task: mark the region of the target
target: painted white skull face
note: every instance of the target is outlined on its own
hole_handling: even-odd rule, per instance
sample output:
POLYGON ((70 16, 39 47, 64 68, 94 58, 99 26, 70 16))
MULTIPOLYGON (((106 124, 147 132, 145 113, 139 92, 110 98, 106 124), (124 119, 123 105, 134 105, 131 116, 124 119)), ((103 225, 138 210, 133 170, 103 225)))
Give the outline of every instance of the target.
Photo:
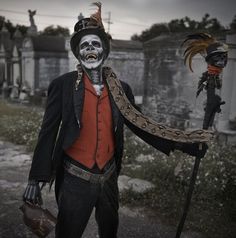
POLYGON ((82 37, 81 40, 79 44, 79 58, 82 65, 87 69, 93 69, 97 68, 102 64, 104 57, 104 52, 101 39, 96 35, 90 34, 82 37))
POLYGON ((226 52, 219 52, 221 53, 216 53, 209 57, 208 61, 207 62, 212 65, 220 68, 224 68, 227 64, 227 62, 228 56, 226 52))

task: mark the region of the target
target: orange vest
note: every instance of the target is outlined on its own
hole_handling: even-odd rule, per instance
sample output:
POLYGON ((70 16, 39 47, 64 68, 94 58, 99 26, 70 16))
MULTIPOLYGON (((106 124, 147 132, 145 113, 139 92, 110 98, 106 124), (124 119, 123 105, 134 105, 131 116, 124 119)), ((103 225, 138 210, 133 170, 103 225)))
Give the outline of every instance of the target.
POLYGON ((79 137, 75 141, 72 146, 67 149, 66 152, 70 157, 87 167, 92 168, 96 163, 101 170, 105 165, 113 156, 115 148, 115 143, 113 129, 113 124, 111 107, 107 87, 104 83, 104 88, 102 92, 101 96, 97 96, 94 88, 86 74, 84 74, 85 92, 84 102, 81 120, 81 128, 79 137))

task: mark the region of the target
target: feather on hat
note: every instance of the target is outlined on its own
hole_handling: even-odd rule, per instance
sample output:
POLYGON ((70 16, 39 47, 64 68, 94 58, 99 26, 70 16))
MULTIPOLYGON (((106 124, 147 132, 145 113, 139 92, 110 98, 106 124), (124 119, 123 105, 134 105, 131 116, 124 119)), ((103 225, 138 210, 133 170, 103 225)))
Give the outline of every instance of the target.
POLYGON ((94 5, 98 7, 98 8, 97 12, 96 12, 90 16, 91 22, 95 21, 97 25, 104 29, 103 22, 102 24, 101 10, 101 6, 102 6, 101 2, 95 2, 91 4, 94 5))
POLYGON ((101 11, 102 4, 99 2, 95 2, 91 4, 94 5, 98 7, 98 10, 88 18, 84 18, 79 20, 75 25, 74 28, 74 32, 72 35, 70 42, 71 47, 72 51, 76 58, 78 58, 78 50, 77 52, 79 42, 84 35, 91 34, 95 34, 99 36, 103 42, 106 55, 105 57, 107 58, 110 51, 110 44, 111 36, 107 33, 106 33, 102 22, 101 11))

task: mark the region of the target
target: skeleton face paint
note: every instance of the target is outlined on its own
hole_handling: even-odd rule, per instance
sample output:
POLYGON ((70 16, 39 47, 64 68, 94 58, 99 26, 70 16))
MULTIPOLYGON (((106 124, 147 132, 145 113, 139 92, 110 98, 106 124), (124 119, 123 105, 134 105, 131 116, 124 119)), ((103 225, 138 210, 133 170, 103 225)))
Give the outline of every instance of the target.
POLYGON ((213 54, 212 57, 211 55, 207 61, 208 63, 212 65, 220 68, 224 68, 226 66, 227 62, 227 53, 215 53, 217 54, 213 54))
POLYGON ((79 44, 79 59, 82 65, 87 69, 93 69, 97 68, 102 64, 104 57, 104 50, 103 48, 101 38, 96 35, 90 34, 82 37, 81 40, 79 44))

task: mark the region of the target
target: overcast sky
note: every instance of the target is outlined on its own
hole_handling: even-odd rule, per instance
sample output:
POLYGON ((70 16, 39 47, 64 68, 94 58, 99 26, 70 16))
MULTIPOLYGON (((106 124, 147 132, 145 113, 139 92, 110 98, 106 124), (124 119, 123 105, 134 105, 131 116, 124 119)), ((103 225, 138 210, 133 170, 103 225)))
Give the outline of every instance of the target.
MULTIPOLYGON (((180 18, 187 16, 193 19, 200 20, 205 13, 209 13, 212 17, 216 17, 224 26, 228 26, 236 14, 236 0, 115 0, 100 0, 103 4, 102 11, 102 15, 104 24, 107 30, 107 24, 105 21, 108 16, 108 12, 111 12, 111 20, 113 24, 110 25, 110 32, 115 39, 129 39, 135 33, 140 34, 142 30, 146 29, 154 23, 168 22, 173 19, 180 18)), ((4 16, 14 23, 29 25, 28 9, 37 10, 37 14, 35 17, 35 21, 40 31, 49 25, 60 25, 69 28, 72 34, 73 27, 77 20, 77 17, 81 11, 85 17, 89 17, 92 12, 97 8, 91 7, 91 3, 95 0, 0 0, 0 15, 4 16), (43 15, 50 15, 51 17, 45 16, 43 15), (53 16, 61 16, 59 17, 52 17, 53 16)))

